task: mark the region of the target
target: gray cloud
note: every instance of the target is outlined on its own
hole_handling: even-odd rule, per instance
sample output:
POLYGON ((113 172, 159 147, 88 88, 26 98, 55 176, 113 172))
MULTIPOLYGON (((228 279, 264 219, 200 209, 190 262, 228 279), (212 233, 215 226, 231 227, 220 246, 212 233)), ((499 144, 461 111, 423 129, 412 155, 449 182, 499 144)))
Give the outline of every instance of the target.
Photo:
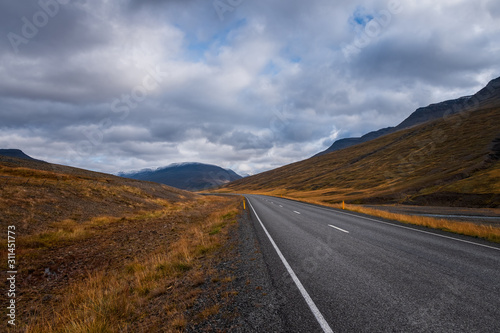
POLYGON ((233 147, 239 151, 244 150, 266 150, 272 148, 273 146, 272 138, 270 133, 266 133, 263 135, 256 135, 250 132, 244 131, 234 131, 228 135, 222 136, 218 142, 219 142, 233 147))
POLYGON ((363 1, 359 2, 318 0, 312 1, 245 1, 220 15, 211 1, 196 0, 186 1, 119 1, 95 2, 75 0, 63 5, 55 0, 41 0, 41 4, 50 4, 48 13, 35 1, 8 1, 0 5, 0 146, 19 148, 38 158, 108 172, 166 165, 173 162, 196 161, 218 164, 245 173, 255 173, 308 157, 327 147, 336 138, 361 134, 383 127, 395 125, 419 106, 473 93, 500 73, 497 60, 500 31, 497 23, 500 10, 497 2, 442 1, 438 3, 405 1, 395 10, 394 1, 363 1))

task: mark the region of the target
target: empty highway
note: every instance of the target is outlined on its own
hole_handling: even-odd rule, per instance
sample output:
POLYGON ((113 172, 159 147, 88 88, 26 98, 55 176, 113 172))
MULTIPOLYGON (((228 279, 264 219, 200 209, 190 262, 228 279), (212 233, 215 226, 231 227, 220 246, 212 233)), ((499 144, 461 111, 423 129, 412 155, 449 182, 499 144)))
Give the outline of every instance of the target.
POLYGON ((272 282, 282 318, 291 332, 500 332, 500 246, 472 238, 388 221, 351 212, 321 207, 278 198, 254 195, 245 195, 249 212, 272 282))

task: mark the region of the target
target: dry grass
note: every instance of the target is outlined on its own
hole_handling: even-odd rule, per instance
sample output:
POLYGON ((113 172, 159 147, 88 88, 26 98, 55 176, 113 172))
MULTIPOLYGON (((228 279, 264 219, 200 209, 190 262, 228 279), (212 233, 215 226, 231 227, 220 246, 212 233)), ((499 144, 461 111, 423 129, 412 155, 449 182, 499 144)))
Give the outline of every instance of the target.
POLYGON ((101 217, 96 217, 85 223, 78 223, 74 220, 68 219, 58 222, 50 223, 46 231, 39 232, 28 235, 21 235, 18 239, 18 245, 25 249, 32 249, 49 248, 62 245, 68 243, 85 239, 93 236, 98 232, 99 228, 111 223, 117 223, 121 218, 105 216, 99 216, 101 217))
MULTIPOLYGON (((17 327, 12 332, 178 332, 216 314, 217 308, 213 302, 206 302, 200 307, 197 303, 200 297, 216 298, 210 295, 220 292, 211 281, 214 277, 221 281, 230 281, 225 273, 213 269, 223 257, 230 227, 236 224, 240 200, 235 198, 204 197, 158 184, 137 181, 70 168, 0 157, 0 195, 0 225, 16 225, 18 272, 18 289, 22 291, 17 297, 17 327)), ((2 239, 1 256, 6 256, 6 247, 2 239)), ((5 270, 6 259, 0 266, 5 270)))
POLYGON ((459 234, 481 238, 494 242, 500 243, 500 228, 492 226, 466 222, 420 216, 393 213, 375 209, 355 205, 345 204, 345 209, 352 211, 361 213, 386 219, 393 220, 405 223, 423 226, 431 228, 459 234))
POLYGON ((59 311, 52 313, 49 311, 45 312, 43 317, 25 327, 26 332, 97 332, 125 331, 127 327, 123 319, 133 317, 135 314, 134 308, 139 305, 128 297, 128 293, 121 280, 112 275, 106 275, 103 271, 90 274, 84 281, 70 285, 65 291, 68 296, 61 299, 63 301, 56 307, 59 311))
POLYGON ((0 223, 8 224, 15 221, 22 234, 31 234, 35 232, 47 231, 48 222, 74 220, 78 223, 83 223, 94 217, 106 215, 111 216, 123 216, 141 209, 145 211, 156 210, 170 204, 196 198, 195 194, 153 183, 136 181, 88 171, 45 163, 13 159, 0 156, 0 211, 0 223))
MULTIPOLYGON (((198 216, 183 225, 179 225, 179 230, 167 247, 160 246, 145 255, 132 258, 113 270, 105 269, 95 269, 82 279, 71 282, 64 288, 57 291, 59 298, 48 307, 38 303, 36 311, 40 315, 22 328, 27 332, 136 332, 141 330, 173 332, 182 331, 190 322, 202 321, 218 313, 219 305, 215 304, 209 306, 193 317, 186 317, 185 312, 194 306, 199 295, 204 292, 199 287, 209 279, 206 263, 207 258, 211 258, 223 245, 227 227, 236 223, 237 207, 239 200, 209 197, 200 199, 187 207, 183 207, 184 213, 197 207, 204 207, 201 220, 198 216), (150 316, 159 309, 164 312, 160 315, 150 316), (217 229, 217 233, 212 232, 217 229)), ((84 226, 75 226, 74 221, 64 221, 56 224, 57 230, 50 237, 55 241, 43 246, 54 247, 68 241, 79 242, 80 238, 66 236, 80 230, 86 230, 84 226)), ((139 219, 129 219, 135 223, 150 224, 159 224, 158 219, 166 218, 167 212, 162 210, 163 215, 153 214, 146 219, 142 214, 139 219)), ((92 219, 89 225, 97 223, 121 223, 113 219, 92 219)), ((231 277, 225 277, 221 280, 231 281, 231 277)))

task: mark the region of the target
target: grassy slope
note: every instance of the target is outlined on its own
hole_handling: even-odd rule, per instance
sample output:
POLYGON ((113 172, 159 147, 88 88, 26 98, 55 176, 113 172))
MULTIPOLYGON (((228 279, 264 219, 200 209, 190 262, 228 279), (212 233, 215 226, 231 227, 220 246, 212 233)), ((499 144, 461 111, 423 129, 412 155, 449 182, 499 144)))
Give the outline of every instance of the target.
POLYGON ((164 199, 173 203, 196 198, 194 194, 158 184, 143 182, 121 178, 112 175, 92 172, 80 169, 44 163, 9 158, 0 156, 0 208, 2 212, 0 222, 5 225, 11 222, 16 222, 21 233, 37 232, 46 229, 48 221, 59 221, 70 219, 80 223, 101 215, 122 215, 136 211, 156 209, 160 207, 153 199, 164 199))
MULTIPOLYGON (((214 268, 225 254, 223 247, 229 227, 235 223, 239 202, 237 198, 204 197, 159 184, 130 180, 104 174, 43 163, 0 157, 0 226, 6 231, 8 225, 16 225, 17 287, 17 331, 30 332, 59 332, 78 331, 101 332, 177 331, 207 320, 218 312, 221 302, 206 303, 199 312, 189 311, 200 297, 217 300, 222 295, 231 296, 220 282, 231 278, 214 268)), ((6 272, 7 242, 3 236, 0 241, 1 269, 6 272)))
POLYGON ((260 193, 285 196, 320 203, 333 203, 343 201, 354 203, 412 203, 416 204, 483 207, 499 207, 500 181, 500 162, 491 156, 494 146, 493 141, 500 137, 500 108, 496 107, 471 112, 467 112, 391 134, 372 141, 289 165, 267 172, 233 182, 221 191, 248 193, 260 193))

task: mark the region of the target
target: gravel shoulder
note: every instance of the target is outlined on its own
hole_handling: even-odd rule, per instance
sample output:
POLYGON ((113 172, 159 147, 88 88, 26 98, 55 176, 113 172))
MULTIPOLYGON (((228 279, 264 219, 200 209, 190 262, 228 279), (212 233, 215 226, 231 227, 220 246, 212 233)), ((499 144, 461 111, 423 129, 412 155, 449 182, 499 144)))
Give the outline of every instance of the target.
MULTIPOLYGON (((217 314, 198 324, 187 328, 187 332, 285 332, 283 321, 279 313, 278 301, 256 236, 254 224, 247 210, 242 212, 238 219, 238 223, 232 227, 228 234, 228 238, 224 248, 220 253, 221 257, 216 268, 220 275, 231 276, 231 280, 218 285, 214 296, 214 290, 205 292, 198 301, 198 306, 191 310, 196 313, 205 303, 216 301, 220 306, 220 310, 217 314), (228 294, 232 297, 223 297, 228 294)), ((215 287, 212 283, 211 288, 215 287)))
POLYGON ((238 249, 239 253, 238 263, 236 271, 235 288, 238 292, 236 299, 237 309, 240 315, 238 332, 284 332, 284 324, 279 314, 279 308, 278 303, 264 259, 256 236, 255 227, 248 211, 244 211, 239 221, 238 231, 239 245, 238 249))

